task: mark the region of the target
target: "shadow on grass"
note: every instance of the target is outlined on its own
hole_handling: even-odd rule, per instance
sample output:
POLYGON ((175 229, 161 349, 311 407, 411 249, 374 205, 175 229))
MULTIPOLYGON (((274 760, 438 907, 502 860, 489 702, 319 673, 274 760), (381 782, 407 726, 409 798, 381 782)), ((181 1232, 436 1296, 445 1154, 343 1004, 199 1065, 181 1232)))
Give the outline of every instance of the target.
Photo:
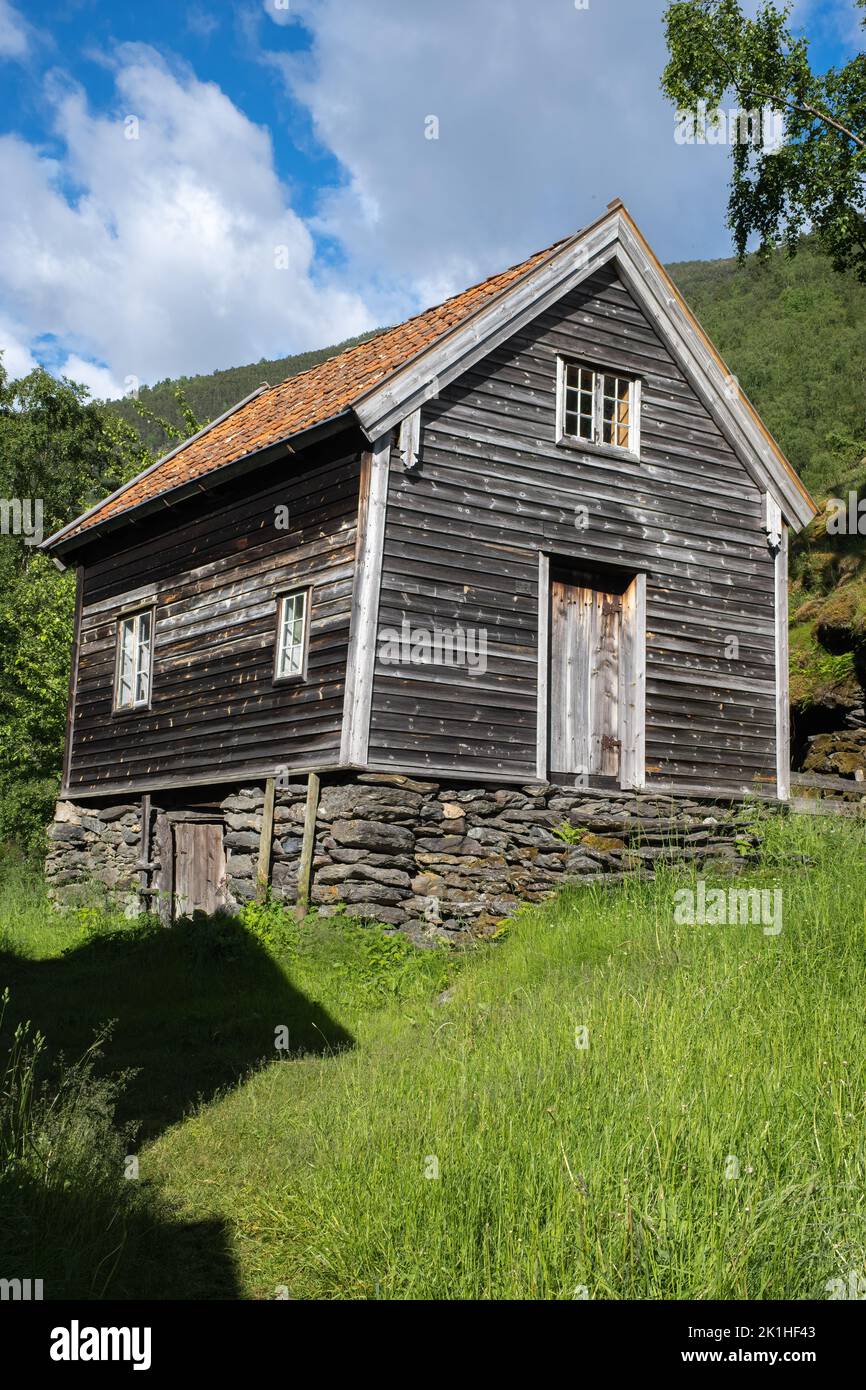
POLYGON ((118 1102, 118 1119, 135 1123, 141 1143, 182 1118, 197 1101, 207 1101, 243 1078, 254 1067, 277 1058, 276 1029, 286 1028, 290 1054, 325 1054, 351 1046, 353 1037, 320 1006, 300 993, 257 940, 235 919, 222 913, 209 918, 198 914, 171 927, 122 930, 95 937, 58 957, 35 961, 0 952, 0 987, 10 986, 10 1022, 29 1019, 47 1038, 49 1056, 79 1057, 106 1023, 113 1024, 100 1069, 105 1072, 133 1071, 118 1102))
POLYGON ((35 961, 0 952, 0 987, 11 991, 4 1032, 27 1019, 48 1040, 42 1064, 81 1058, 107 1023, 112 1030, 93 1066, 94 1085, 127 1072, 121 1087, 112 1091, 108 1120, 85 1101, 84 1132, 98 1148, 120 1146, 110 1160, 108 1178, 96 1164, 92 1182, 78 1175, 66 1190, 49 1185, 24 1164, 4 1187, 19 1234, 3 1253, 26 1263, 18 1277, 44 1278, 46 1297, 202 1298, 238 1296, 228 1234, 221 1221, 182 1224, 147 1183, 116 1181, 124 1156, 183 1117, 195 1106, 238 1084, 251 1070, 278 1058, 277 1033, 291 1055, 323 1055, 351 1047, 353 1037, 320 1006, 296 989, 271 955, 234 918, 219 914, 178 922, 171 928, 135 928, 98 935, 56 958, 35 961), (42 1233, 41 1250, 51 1267, 40 1270, 40 1249, 30 1249, 28 1230, 42 1233))
POLYGON ((18 1179, 10 1197, 3 1182, 4 1228, 0 1236, 0 1251, 5 1277, 42 1280, 42 1297, 47 1301, 103 1299, 145 1301, 228 1300, 242 1297, 228 1224, 220 1218, 190 1222, 179 1217, 149 1184, 127 1184, 128 1192, 101 1186, 96 1193, 73 1186, 46 1192, 38 1178, 18 1179))

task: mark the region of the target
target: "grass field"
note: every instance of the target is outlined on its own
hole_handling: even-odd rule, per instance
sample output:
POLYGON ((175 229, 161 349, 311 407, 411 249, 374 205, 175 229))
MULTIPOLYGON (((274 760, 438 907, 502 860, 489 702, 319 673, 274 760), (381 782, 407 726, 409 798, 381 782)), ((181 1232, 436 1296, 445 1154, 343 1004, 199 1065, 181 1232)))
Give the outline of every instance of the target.
POLYGON ((757 925, 680 926, 674 920, 674 893, 693 882, 689 871, 603 888, 576 888, 512 921, 502 940, 457 955, 416 951, 374 929, 313 920, 298 932, 273 913, 253 914, 246 923, 200 922, 166 932, 48 914, 38 885, 12 873, 1 892, 2 983, 11 987, 5 1029, 26 1016, 69 1058, 80 1055, 100 1025, 118 1020, 84 1089, 82 1127, 97 1128, 98 1209, 90 1210, 80 1176, 27 1222, 27 1204, 40 1201, 44 1169, 22 1153, 0 1198, 19 1214, 0 1256, 56 1291, 130 1297, 771 1299, 825 1297, 828 1279, 866 1276, 866 838, 863 827, 843 820, 792 817, 768 822, 762 862, 739 884, 782 890, 783 926, 774 936, 757 925), (140 1136, 112 1146, 102 1075, 132 1068, 113 1125, 141 1125, 140 1136), (138 1159, 138 1179, 121 1176, 130 1156, 138 1159))

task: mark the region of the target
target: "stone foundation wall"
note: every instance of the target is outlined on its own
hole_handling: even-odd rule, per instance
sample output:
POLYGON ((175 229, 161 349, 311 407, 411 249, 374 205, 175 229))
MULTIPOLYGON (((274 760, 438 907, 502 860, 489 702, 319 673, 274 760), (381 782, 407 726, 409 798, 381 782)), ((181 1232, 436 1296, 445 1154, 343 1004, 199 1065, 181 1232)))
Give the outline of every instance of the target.
POLYGON ((138 893, 139 875, 136 867, 141 857, 141 802, 117 804, 99 809, 60 801, 55 808, 55 819, 48 831, 49 847, 44 868, 49 894, 59 906, 79 906, 107 896, 133 915, 140 910, 138 893))
MULTIPOLYGON (((724 861, 735 873, 753 841, 737 803, 617 793, 608 795, 568 792, 544 782, 509 789, 414 779, 385 774, 367 774, 323 783, 318 809, 311 903, 326 915, 340 911, 397 926, 419 940, 467 931, 487 933, 523 903, 540 901, 570 880, 618 876, 676 859, 724 861)), ((74 900, 92 883, 127 902, 135 900, 140 856, 140 813, 137 805, 120 805, 97 811, 62 802, 52 829, 47 874, 53 894, 60 904, 74 900)), ((228 906, 233 909, 255 896, 264 789, 253 785, 233 790, 220 801, 226 853, 228 906)), ((271 868, 272 896, 289 904, 296 901, 307 787, 303 780, 277 790, 271 868)))

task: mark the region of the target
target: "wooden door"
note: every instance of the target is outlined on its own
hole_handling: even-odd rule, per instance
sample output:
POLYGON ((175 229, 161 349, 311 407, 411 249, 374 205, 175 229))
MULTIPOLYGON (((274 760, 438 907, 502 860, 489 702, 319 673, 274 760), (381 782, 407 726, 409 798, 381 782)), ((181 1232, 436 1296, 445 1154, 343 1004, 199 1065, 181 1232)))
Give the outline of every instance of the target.
POLYGON ((619 595, 554 579, 551 585, 550 649, 550 773, 618 778, 620 771, 620 636, 623 602, 619 595))
POLYGON ((174 826, 174 912, 176 917, 189 915, 197 910, 212 913, 225 904, 226 867, 222 825, 218 823, 196 822, 177 822, 174 826))

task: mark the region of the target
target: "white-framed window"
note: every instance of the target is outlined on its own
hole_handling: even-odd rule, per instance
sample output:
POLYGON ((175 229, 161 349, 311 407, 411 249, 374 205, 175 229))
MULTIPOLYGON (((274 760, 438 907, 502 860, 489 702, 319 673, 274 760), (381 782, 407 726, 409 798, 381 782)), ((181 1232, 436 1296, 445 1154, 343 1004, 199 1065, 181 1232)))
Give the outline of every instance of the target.
POLYGON ((309 605, 309 590, 300 590, 280 596, 277 605, 277 634, 275 668, 275 680, 283 680, 303 677, 305 672, 309 605))
POLYGON ((639 445, 640 381, 613 371, 559 358, 557 362, 557 440, 565 439, 638 456, 639 445))
POLYGON ((119 710, 130 710, 146 707, 150 704, 152 676, 153 610, 149 609, 119 619, 117 626, 117 647, 114 709, 119 710))

